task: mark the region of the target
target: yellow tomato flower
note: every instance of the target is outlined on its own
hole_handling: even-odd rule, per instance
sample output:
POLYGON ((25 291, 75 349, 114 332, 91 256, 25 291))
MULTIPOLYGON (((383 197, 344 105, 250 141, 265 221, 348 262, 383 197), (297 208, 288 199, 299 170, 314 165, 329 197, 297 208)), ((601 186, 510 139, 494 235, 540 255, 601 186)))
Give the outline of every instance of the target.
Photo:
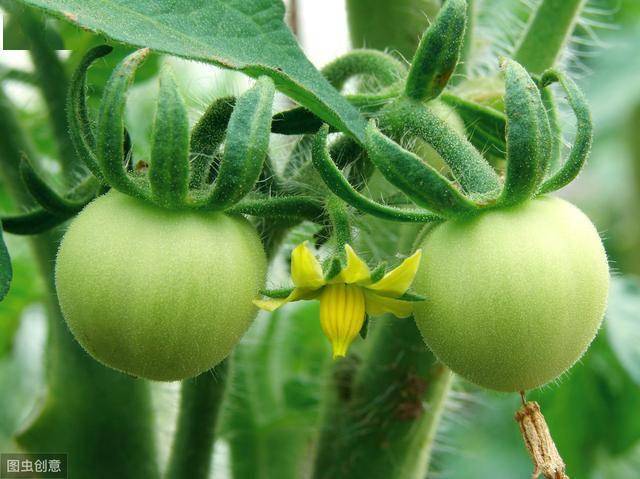
POLYGON ((345 267, 333 278, 326 280, 320 264, 309 248, 305 241, 293 250, 291 262, 291 274, 294 288, 286 298, 272 298, 253 301, 259 308, 272 311, 287 303, 294 301, 316 299, 320 299, 320 320, 323 331, 332 344, 334 358, 345 356, 348 348, 363 326, 366 314, 373 316, 389 313, 402 318, 410 316, 413 310, 411 302, 401 299, 409 288, 416 274, 420 262, 421 250, 417 251, 396 268, 386 274, 379 280, 374 282, 371 278, 371 272, 366 264, 349 245, 345 246, 347 262, 345 267))

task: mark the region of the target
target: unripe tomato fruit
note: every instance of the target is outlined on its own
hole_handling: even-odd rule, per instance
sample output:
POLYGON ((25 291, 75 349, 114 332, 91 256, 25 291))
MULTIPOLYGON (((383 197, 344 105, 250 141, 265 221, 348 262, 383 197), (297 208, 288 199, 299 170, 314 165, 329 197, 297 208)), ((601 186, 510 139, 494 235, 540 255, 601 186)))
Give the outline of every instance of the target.
POLYGON ((253 227, 245 219, 214 212, 169 211, 113 191, 89 204, 71 224, 64 237, 58 253, 55 273, 59 302, 67 324, 78 341, 94 358, 108 366, 135 376, 164 381, 184 379, 205 371, 225 358, 248 328, 256 313, 252 300, 258 295, 266 275, 266 258, 261 242, 253 227))
POLYGON ((578 208, 563 200, 551 197, 543 197, 511 208, 487 211, 472 218, 448 221, 434 228, 421 244, 423 253, 420 267, 414 283, 415 290, 427 299, 415 305, 415 319, 426 343, 438 358, 455 372, 480 386, 501 391, 518 391, 538 387, 558 377, 579 359, 595 336, 605 311, 609 280, 608 263, 599 235, 591 222, 578 208))

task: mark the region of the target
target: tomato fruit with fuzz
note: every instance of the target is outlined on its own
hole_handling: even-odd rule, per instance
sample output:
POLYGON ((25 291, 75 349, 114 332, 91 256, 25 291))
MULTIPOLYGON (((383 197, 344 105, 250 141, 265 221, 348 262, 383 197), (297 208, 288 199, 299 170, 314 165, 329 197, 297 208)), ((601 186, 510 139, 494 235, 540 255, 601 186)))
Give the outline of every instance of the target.
POLYGON ((257 313, 252 302, 263 285, 266 272, 266 255, 256 231, 245 219, 215 212, 169 211, 113 191, 89 204, 71 224, 62 241, 56 262, 56 282, 60 306, 68 325, 78 342, 95 358, 106 365, 132 375, 155 380, 178 380, 197 375, 223 360, 246 331, 257 313))
POLYGON ((415 319, 425 341, 439 359, 457 373, 478 385, 501 391, 517 391, 538 387, 558 377, 582 356, 597 332, 605 310, 609 280, 608 262, 599 235, 591 222, 578 208, 558 198, 543 197, 511 208, 490 210, 470 218, 449 221, 434 228, 421 243, 423 255, 414 286, 416 291, 428 299, 415 305, 415 319))

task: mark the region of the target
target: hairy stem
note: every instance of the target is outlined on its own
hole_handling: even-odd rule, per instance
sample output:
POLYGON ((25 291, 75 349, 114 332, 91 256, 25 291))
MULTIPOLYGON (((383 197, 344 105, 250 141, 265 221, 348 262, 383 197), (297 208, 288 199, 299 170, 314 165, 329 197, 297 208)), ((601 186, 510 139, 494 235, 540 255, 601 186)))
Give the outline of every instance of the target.
POLYGON ((222 401, 229 362, 225 360, 214 368, 194 378, 182 382, 180 408, 176 433, 173 444, 166 476, 169 479, 208 479, 212 458, 218 414, 222 401))
POLYGON ((532 73, 541 74, 545 69, 553 67, 560 56, 574 30, 576 22, 587 0, 543 0, 532 15, 528 25, 516 48, 513 58, 532 73))
POLYGON ((433 444, 452 381, 452 373, 438 362, 425 347, 412 319, 401 320, 393 317, 385 317, 377 320, 370 338, 372 345, 359 367, 349 363, 338 363, 334 369, 333 384, 325 414, 323 433, 320 439, 313 478, 318 479, 337 477, 366 477, 372 479, 421 479, 425 477, 429 467, 433 444))

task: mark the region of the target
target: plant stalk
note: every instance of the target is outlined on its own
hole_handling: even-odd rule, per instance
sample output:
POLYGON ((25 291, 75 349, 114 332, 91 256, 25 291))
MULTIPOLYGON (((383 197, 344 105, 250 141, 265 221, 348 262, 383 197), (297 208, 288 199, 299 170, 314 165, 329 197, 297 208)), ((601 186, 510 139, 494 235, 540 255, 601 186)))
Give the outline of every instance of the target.
POLYGON ((215 432, 224 390, 229 362, 225 360, 214 368, 194 378, 183 381, 181 389, 181 396, 177 430, 175 435, 166 475, 167 479, 205 479, 209 477, 215 438, 215 432))
POLYGON ((48 116, 56 142, 59 162, 63 172, 67 178, 73 173, 73 169, 78 167, 76 160, 76 156, 67 127, 66 102, 68 87, 68 79, 63 65, 56 52, 51 45, 51 41, 48 37, 44 23, 38 18, 34 12, 23 6, 16 6, 11 9, 12 15, 17 15, 21 26, 29 41, 29 50, 35 71, 35 78, 42 94, 48 111, 48 116))
POLYGON ((555 65, 572 34, 579 16, 587 0, 543 0, 532 15, 525 31, 518 44, 514 53, 514 59, 523 66, 531 73, 540 74, 545 70, 555 65))
POLYGON ((348 21, 353 48, 368 48, 380 50, 388 50, 398 54, 408 60, 411 59, 421 37, 428 25, 430 20, 434 18, 441 5, 440 0, 347 0, 348 21))

